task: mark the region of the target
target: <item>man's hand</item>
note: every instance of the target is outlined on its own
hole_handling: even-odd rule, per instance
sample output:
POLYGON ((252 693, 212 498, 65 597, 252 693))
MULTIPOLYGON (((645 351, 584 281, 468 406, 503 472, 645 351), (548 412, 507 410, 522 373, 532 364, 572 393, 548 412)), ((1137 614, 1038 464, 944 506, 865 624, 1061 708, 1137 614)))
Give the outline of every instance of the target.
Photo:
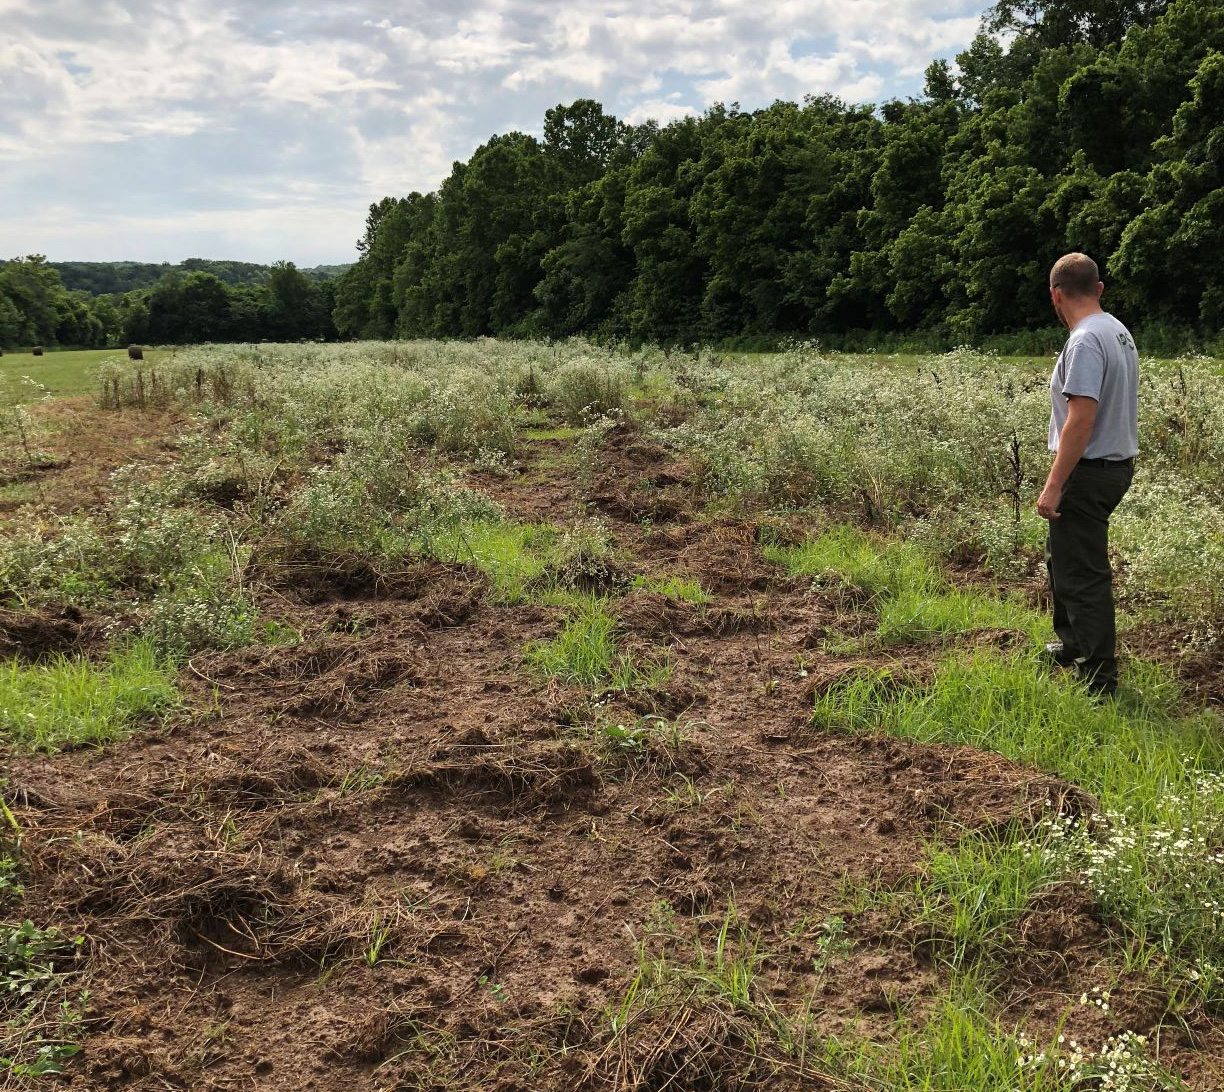
POLYGON ((1068 395, 1068 416, 1061 432, 1057 455, 1037 504, 1038 515, 1047 520, 1059 519, 1062 492, 1075 467, 1087 448, 1095 423, 1097 404, 1095 399, 1086 396, 1068 395))
POLYGON ((1055 489, 1047 485, 1037 500, 1037 511, 1040 517, 1047 520, 1057 519, 1060 515, 1058 508, 1061 498, 1061 489, 1055 489))

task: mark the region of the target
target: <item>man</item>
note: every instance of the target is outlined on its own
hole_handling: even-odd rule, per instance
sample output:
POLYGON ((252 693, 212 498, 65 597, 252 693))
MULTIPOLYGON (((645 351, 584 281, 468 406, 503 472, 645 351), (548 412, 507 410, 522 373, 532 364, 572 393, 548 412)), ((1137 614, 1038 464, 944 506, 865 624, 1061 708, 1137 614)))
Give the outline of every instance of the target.
POLYGON ((1095 262, 1084 254, 1070 253, 1059 259, 1051 271, 1049 289, 1054 309, 1070 333, 1050 378, 1052 412, 1049 430, 1049 449, 1056 455, 1036 510, 1049 522, 1046 557, 1053 608, 1053 625, 1059 641, 1046 647, 1047 658, 1059 666, 1072 668, 1096 696, 1113 696, 1117 687, 1115 615, 1108 545, 1108 519, 1131 485, 1134 458, 1138 453, 1137 393, 1138 383, 1138 352, 1127 328, 1099 306, 1103 288, 1095 262))

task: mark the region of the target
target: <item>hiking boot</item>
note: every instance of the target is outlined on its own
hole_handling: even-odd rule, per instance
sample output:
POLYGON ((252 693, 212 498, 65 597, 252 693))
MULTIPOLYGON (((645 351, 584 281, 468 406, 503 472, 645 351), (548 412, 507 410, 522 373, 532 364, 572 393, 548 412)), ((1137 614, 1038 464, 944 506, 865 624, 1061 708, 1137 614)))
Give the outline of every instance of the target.
POLYGON ((1117 682, 1100 683, 1090 681, 1085 684, 1091 702, 1095 705, 1102 705, 1117 698, 1117 682))
POLYGON ((1066 649, 1062 642, 1053 642, 1045 645, 1040 656, 1041 661, 1048 666, 1064 669, 1074 668, 1079 658, 1074 652, 1066 649))

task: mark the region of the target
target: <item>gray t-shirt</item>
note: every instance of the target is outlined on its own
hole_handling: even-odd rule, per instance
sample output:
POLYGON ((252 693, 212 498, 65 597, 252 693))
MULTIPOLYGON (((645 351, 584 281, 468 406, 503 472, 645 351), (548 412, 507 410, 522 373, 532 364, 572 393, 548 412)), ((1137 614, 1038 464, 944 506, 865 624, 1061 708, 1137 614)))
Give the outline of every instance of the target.
POLYGON ((1118 319, 1105 311, 1084 317, 1072 330, 1056 362, 1050 382, 1052 412, 1049 429, 1049 450, 1056 453, 1062 429, 1068 417, 1067 395, 1079 395, 1094 398, 1098 404, 1093 431, 1083 457, 1122 460, 1138 455, 1137 391, 1138 387, 1138 352, 1129 331, 1118 319))

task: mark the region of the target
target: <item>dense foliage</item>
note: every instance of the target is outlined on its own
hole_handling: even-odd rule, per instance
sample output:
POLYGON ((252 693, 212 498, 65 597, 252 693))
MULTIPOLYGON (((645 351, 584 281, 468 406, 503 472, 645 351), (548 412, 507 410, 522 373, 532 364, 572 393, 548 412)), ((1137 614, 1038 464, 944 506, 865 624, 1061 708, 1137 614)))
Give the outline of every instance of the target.
POLYGON ((1187 0, 1002 0, 984 19, 982 32, 955 63, 933 62, 920 100, 856 106, 825 95, 748 112, 724 104, 663 127, 623 125, 590 99, 548 111, 541 139, 519 133, 495 136, 455 167, 436 192, 382 200, 370 208, 359 261, 337 282, 336 326, 343 337, 594 334, 637 341, 770 343, 793 333, 880 346, 904 332, 935 346, 1052 326, 1044 274, 1059 253, 1083 248, 1105 266, 1111 306, 1148 335, 1148 349, 1204 344, 1218 335, 1224 312, 1218 225, 1224 212, 1221 166, 1224 155, 1224 6, 1187 0))
MULTIPOLYGON (((51 267, 58 271, 64 287, 70 291, 83 291, 93 295, 118 294, 154 286, 167 274, 201 272, 213 274, 229 287, 263 284, 275 267, 251 262, 191 258, 178 263, 146 263, 127 261, 93 262, 50 262, 51 267)), ((316 282, 332 279, 346 269, 348 265, 320 265, 299 270, 309 279, 316 282)))
MULTIPOLYGON (((314 278, 285 261, 269 267, 249 267, 264 270, 258 283, 228 285, 216 274, 198 269, 185 272, 174 266, 150 287, 119 294, 92 295, 67 289, 57 267, 38 254, 0 264, 0 349, 32 345, 86 347, 106 347, 134 343, 181 344, 205 342, 324 339, 335 336, 330 314, 334 305, 333 282, 314 278)), ((242 263, 204 263, 236 266, 242 263)))

